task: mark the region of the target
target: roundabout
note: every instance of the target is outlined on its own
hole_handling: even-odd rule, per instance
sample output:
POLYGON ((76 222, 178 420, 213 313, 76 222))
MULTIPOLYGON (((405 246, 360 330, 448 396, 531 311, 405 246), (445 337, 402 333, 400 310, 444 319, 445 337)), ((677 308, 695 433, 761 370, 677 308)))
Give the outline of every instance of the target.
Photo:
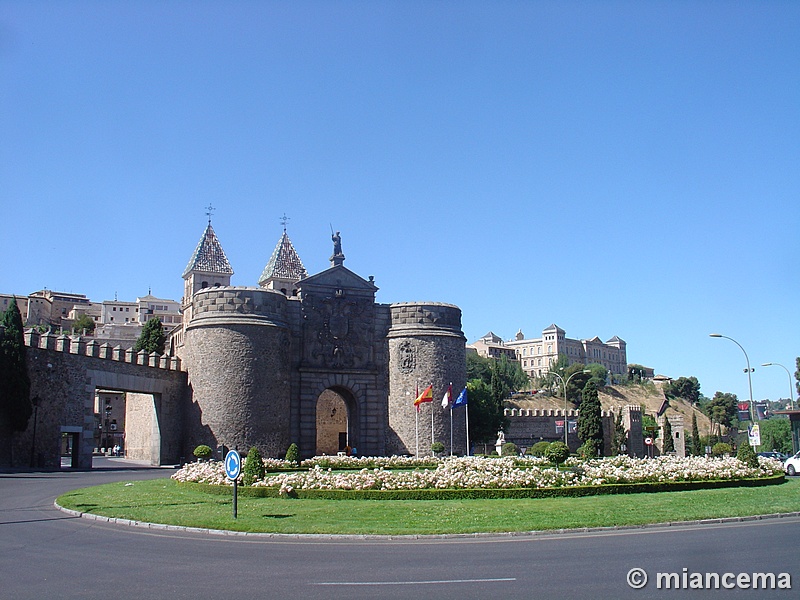
MULTIPOLYGON (((564 533, 430 537, 292 536, 212 535, 194 531, 128 527, 66 515, 53 507, 54 498, 77 488, 127 481, 167 480, 172 470, 139 468, 122 460, 102 459, 92 472, 16 473, 0 476, 0 541, 5 552, 0 570, 8 595, 17 598, 192 598, 262 597, 267 598, 330 598, 333 594, 354 598, 407 598, 410 593, 425 597, 463 599, 500 595, 510 598, 654 598, 651 588, 635 590, 626 583, 626 574, 634 567, 651 572, 682 569, 792 572, 796 564, 792 552, 775 552, 781 548, 791 548, 800 530, 800 518, 792 516, 750 520, 564 533)), ((785 590, 760 590, 757 597, 786 597, 785 590)))

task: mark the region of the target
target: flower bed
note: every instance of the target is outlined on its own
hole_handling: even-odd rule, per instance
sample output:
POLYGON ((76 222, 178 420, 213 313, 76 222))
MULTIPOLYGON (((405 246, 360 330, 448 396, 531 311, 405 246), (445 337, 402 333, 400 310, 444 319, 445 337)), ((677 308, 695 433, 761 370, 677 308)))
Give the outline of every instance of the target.
MULTIPOLYGON (((301 491, 344 492, 397 492, 427 490, 548 490, 566 488, 593 488, 612 485, 618 490, 643 491, 635 488, 643 484, 654 492, 670 488, 664 484, 674 484, 676 488, 694 487, 683 485, 698 482, 728 482, 762 480, 781 481, 783 474, 779 464, 772 460, 759 458, 759 468, 752 468, 733 457, 712 458, 700 457, 681 458, 666 456, 650 459, 640 459, 621 456, 583 461, 572 458, 567 461, 567 471, 544 466, 542 458, 496 458, 462 457, 414 459, 398 457, 376 458, 319 457, 303 462, 303 469, 292 472, 268 473, 263 480, 255 482, 252 487, 275 491, 281 495, 293 495, 301 491), (335 461, 323 463, 353 469, 368 461, 372 468, 363 467, 356 471, 334 470, 333 466, 322 467, 318 460, 335 461), (422 465, 412 462, 424 460, 422 465)), ((220 462, 189 463, 172 477, 178 481, 230 486, 220 462)), ((385 493, 374 497, 386 497, 385 493)))

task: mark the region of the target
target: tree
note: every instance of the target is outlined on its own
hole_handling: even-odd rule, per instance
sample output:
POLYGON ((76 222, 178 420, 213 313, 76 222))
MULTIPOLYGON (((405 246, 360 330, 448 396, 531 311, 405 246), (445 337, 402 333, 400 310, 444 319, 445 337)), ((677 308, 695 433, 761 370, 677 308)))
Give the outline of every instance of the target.
POLYGON ((631 382, 637 382, 641 383, 645 379, 647 371, 647 368, 641 365, 637 364, 628 364, 628 380, 631 382))
POLYGON ((603 433, 601 413, 601 407, 596 382, 593 380, 589 380, 584 389, 578 418, 577 431, 579 439, 586 444, 587 441, 592 440, 596 443, 601 455, 603 446, 603 433))
POLYGON ((507 428, 507 420, 504 415, 502 398, 498 399, 493 393, 491 386, 480 379, 471 379, 467 384, 469 403, 469 438, 477 443, 488 443, 494 440, 499 430, 507 428))
POLYGON ((147 321, 143 327, 141 333, 134 346, 134 351, 138 352, 143 350, 148 353, 154 352, 160 355, 164 353, 166 338, 160 318, 155 317, 147 321))
POLYGON ((674 441, 673 436, 671 424, 667 416, 664 414, 663 437, 663 452, 664 454, 675 451, 674 441))
POLYGON ((758 459, 752 447, 749 443, 743 443, 739 445, 737 452, 737 459, 749 466, 753 468, 758 468, 759 464, 758 459))
POLYGON ((626 441, 627 437, 627 433, 624 427, 622 415, 622 410, 618 410, 615 417, 614 426, 611 442, 611 453, 613 457, 624 453, 622 448, 626 441))
POLYGON ((738 399, 736 395, 731 393, 725 393, 717 391, 714 396, 703 408, 704 412, 712 420, 712 431, 714 422, 719 426, 731 427, 735 424, 738 425, 737 412, 738 399))
POLYGON ((4 328, 0 334, 0 420, 4 420, 12 432, 20 432, 26 429, 30 418, 33 412, 33 407, 30 397, 30 380, 28 376, 23 326, 20 312, 15 297, 2 315, 1 323, 4 328))
POLYGON ((85 314, 81 314, 73 323, 72 328, 73 333, 80 333, 85 332, 91 334, 94 332, 96 324, 92 318, 85 314))
POLYGON ((796 357, 796 370, 794 376, 796 381, 795 385, 797 394, 796 394, 800 399, 800 357, 796 357))
POLYGON ((758 447, 759 451, 770 451, 774 450, 779 452, 792 453, 791 422, 786 418, 773 417, 769 419, 763 420, 759 423, 760 435, 762 444, 758 447))
POLYGON ((692 431, 691 456, 700 456, 703 454, 703 450, 698 427, 697 420, 696 412, 694 410, 692 413, 692 431))
POLYGON ((693 405, 697 403, 700 397, 700 384, 696 377, 680 377, 666 385, 664 389, 665 393, 669 396, 681 398, 689 402, 693 405))

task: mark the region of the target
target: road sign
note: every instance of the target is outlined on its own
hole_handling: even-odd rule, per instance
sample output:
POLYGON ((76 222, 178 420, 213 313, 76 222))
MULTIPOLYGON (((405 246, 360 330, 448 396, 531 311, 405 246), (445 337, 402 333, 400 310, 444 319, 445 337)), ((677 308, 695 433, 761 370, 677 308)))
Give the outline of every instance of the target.
POLYGON ((652 438, 648 437, 644 439, 644 443, 649 446, 653 444, 653 442, 652 438))
POLYGON ((225 473, 228 479, 235 481, 239 476, 241 472, 241 458, 239 454, 236 450, 232 450, 227 453, 224 461, 225 473))
POLYGON ((760 430, 759 425, 756 423, 750 427, 748 432, 750 445, 756 447, 761 445, 760 430))

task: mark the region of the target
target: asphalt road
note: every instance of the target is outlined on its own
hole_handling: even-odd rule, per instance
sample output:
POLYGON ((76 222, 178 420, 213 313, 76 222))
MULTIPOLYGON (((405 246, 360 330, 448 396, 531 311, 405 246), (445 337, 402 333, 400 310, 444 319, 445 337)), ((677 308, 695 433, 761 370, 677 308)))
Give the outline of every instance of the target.
POLYGON ((53 508, 54 498, 67 490, 106 482, 170 476, 171 470, 132 467, 127 461, 100 459, 92 472, 29 473, 0 474, 0 598, 117 600, 158 598, 181 599, 279 598, 284 599, 360 598, 515 599, 670 598, 731 596, 742 598, 797 598, 800 587, 797 546, 800 535, 800 518, 789 517, 730 523, 567 534, 406 539, 321 538, 317 537, 244 538, 176 531, 168 532, 116 525, 70 516, 53 508), (790 573, 792 590, 739 589, 689 590, 657 588, 658 573, 677 573, 673 586, 681 586, 684 568, 689 578, 692 573, 790 573), (643 589, 632 589, 625 580, 632 568, 643 568, 650 580, 643 589))

